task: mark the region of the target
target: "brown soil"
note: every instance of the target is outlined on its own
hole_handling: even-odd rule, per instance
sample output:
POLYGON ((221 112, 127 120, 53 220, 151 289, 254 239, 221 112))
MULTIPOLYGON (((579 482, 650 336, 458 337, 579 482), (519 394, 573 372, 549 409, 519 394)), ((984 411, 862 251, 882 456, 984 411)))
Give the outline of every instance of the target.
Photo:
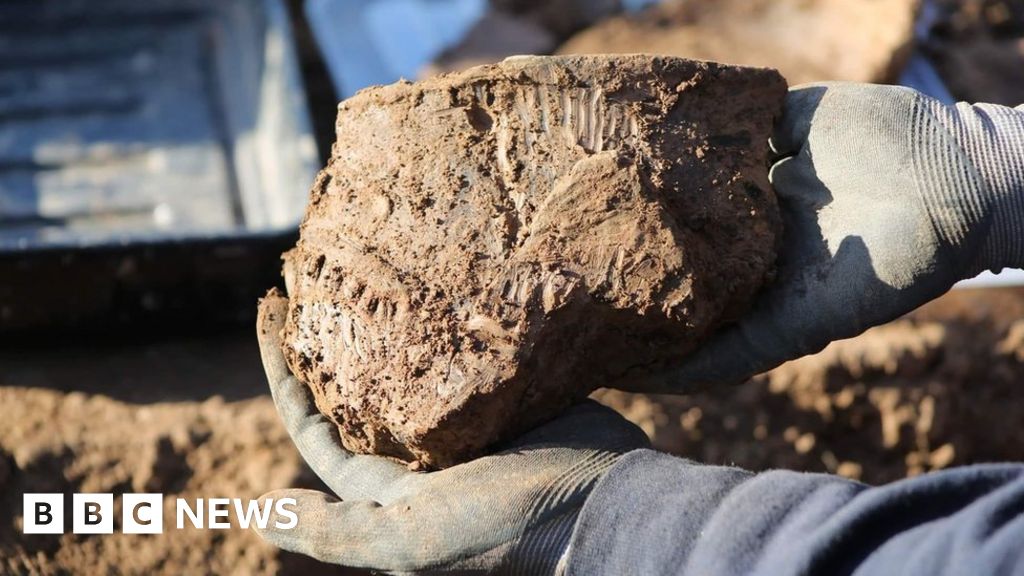
POLYGON ((573 37, 557 51, 561 54, 611 53, 652 53, 752 66, 777 67, 791 85, 827 80, 889 82, 894 80, 908 57, 913 41, 913 31, 919 0, 889 0, 836 2, 832 0, 682 0, 656 5, 636 14, 627 14, 607 19, 573 37))
POLYGON ((399 84, 367 90, 340 105, 334 158, 314 187, 298 247, 286 256, 286 281, 291 299, 285 354, 295 375, 311 386, 320 409, 337 423, 350 450, 393 456, 435 467, 450 466, 552 417, 596 387, 643 376, 687 354, 722 321, 740 313, 771 271, 780 221, 766 171, 766 140, 785 93, 785 82, 773 70, 726 67, 671 58, 623 57, 527 57, 415 84, 399 84))
MULTIPOLYGON (((254 496, 271 489, 292 486, 319 487, 282 429, 266 390, 252 330, 233 335, 182 342, 28 350, 5 348, 0 362, 0 574, 338 574, 351 573, 274 549, 241 528, 224 531, 169 530, 160 536, 24 536, 19 533, 22 492, 136 491, 138 486, 161 490, 171 497, 254 496)), ((835 472, 878 483, 927 470, 982 461, 1024 461, 1024 289, 956 291, 908 317, 781 368, 748 384, 689 397, 663 397, 602 391, 599 395, 643 427, 658 448, 711 464, 732 463, 756 470, 772 468, 835 472)))
POLYGON ((733 464, 755 470, 774 468, 832 472, 877 484, 951 466, 990 461, 1024 461, 1024 319, 1024 289, 958 290, 906 317, 849 340, 834 343, 819 354, 791 362, 744 385, 685 397, 633 395, 615 391, 599 391, 597 398, 624 413, 651 435, 656 448, 711 464, 733 464))
MULTIPOLYGON (((143 344, 93 345, 28 350, 5 346, 0 353, 0 574, 338 574, 351 573, 277 550, 237 527, 224 532, 168 531, 162 536, 24 536, 19 533, 22 492, 93 490, 134 491, 136 485, 159 487, 171 497, 250 496, 285 486, 319 487, 283 431, 267 393, 251 328, 223 337, 143 344)), ((821 354, 788 365, 747 385, 679 398, 600 392, 604 399, 624 411, 653 436, 657 447, 710 463, 734 463, 754 469, 781 468, 835 472, 879 483, 926 470, 981 461, 1024 459, 1024 289, 957 291, 905 319, 833 346, 821 354)), ((1002 82, 1011 75, 992 74, 959 86, 955 79, 990 60, 976 56, 946 78, 960 98, 1016 104, 1024 82, 1002 82), (1011 93, 1000 97, 1001 85, 1011 93)), ((985 2, 981 14, 999 15, 998 3, 1019 6, 1019 2, 985 2)), ((973 0, 955 0, 960 5, 982 4, 973 0)), ((998 26, 993 35, 1008 38, 998 26)))
MULTIPOLYGON (((295 486, 321 487, 315 477, 301 462, 268 397, 252 329, 235 335, 175 342, 56 348, 46 350, 4 349, 0 363, 0 574, 304 574, 339 574, 344 572, 301 556, 282 552, 264 542, 254 533, 235 526, 229 530, 175 529, 173 499, 223 497, 254 498, 271 489, 295 486), (164 535, 59 535, 21 535, 22 494, 26 492, 61 492, 67 494, 65 508, 70 533, 70 494, 76 492, 160 492, 165 494, 164 535)), ((120 497, 114 497, 118 519, 120 497)))

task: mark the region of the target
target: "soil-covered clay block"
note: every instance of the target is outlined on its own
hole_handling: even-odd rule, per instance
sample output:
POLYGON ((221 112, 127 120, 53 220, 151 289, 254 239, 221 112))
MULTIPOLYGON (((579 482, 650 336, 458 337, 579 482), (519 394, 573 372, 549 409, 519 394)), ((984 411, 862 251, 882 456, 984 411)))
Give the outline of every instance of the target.
POLYGON ((285 275, 290 299, 284 351, 293 373, 310 387, 320 410, 338 425, 344 446, 356 452, 388 455, 434 467, 453 465, 551 418, 598 387, 618 384, 674 367, 719 325, 741 313, 772 272, 780 223, 775 197, 767 181, 767 140, 787 87, 776 71, 652 56, 580 56, 576 57, 519 57, 426 81, 371 88, 340 104, 332 159, 314 185, 297 247, 285 255, 285 275))

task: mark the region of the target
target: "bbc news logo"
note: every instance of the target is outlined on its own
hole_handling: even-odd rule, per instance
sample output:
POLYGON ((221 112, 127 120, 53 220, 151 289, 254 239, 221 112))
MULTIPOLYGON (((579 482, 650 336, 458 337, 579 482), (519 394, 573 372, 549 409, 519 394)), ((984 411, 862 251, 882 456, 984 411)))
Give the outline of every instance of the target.
MULTIPOLYGON (((201 529, 230 529, 232 516, 241 528, 248 529, 252 524, 264 530, 271 521, 272 512, 276 513, 275 528, 285 530, 294 528, 299 521, 294 509, 296 502, 294 498, 268 499, 261 501, 232 498, 198 498, 193 501, 178 497, 175 501, 175 526, 179 531, 189 525, 201 529)), ((120 530, 126 534, 162 534, 164 530, 164 495, 159 493, 123 494, 120 530)), ((109 493, 74 493, 72 497, 72 532, 76 534, 112 534, 114 530, 114 495, 109 493)), ((64 493, 24 493, 23 498, 23 534, 63 534, 65 530, 64 493)))

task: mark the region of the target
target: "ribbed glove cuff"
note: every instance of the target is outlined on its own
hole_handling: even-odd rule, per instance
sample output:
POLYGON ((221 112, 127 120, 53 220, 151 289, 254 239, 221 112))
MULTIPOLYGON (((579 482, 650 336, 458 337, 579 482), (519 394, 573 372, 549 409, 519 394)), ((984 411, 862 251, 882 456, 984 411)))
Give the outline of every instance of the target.
POLYGON ((918 180, 931 189, 925 200, 943 240, 971 253, 962 276, 970 277, 984 270, 998 270, 1005 267, 1024 267, 1024 107, 1016 109, 991 104, 944 106, 933 100, 923 98, 922 115, 913 130, 927 141, 955 144, 958 151, 942 144, 919 148, 918 180), (928 137, 925 133, 932 130, 946 131, 945 138, 928 137))
POLYGON ((510 576, 522 576, 545 575, 559 576, 564 573, 563 560, 568 549, 573 530, 579 515, 580 508, 574 508, 531 531, 524 539, 513 556, 509 572, 510 576))

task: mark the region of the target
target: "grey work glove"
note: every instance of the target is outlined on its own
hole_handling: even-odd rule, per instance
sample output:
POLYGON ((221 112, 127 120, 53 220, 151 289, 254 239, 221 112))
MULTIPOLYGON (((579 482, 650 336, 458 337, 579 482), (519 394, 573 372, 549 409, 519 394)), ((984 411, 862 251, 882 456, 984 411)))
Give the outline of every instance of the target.
POLYGON ((258 326, 261 355, 277 409, 302 456, 334 494, 305 490, 277 490, 262 498, 296 498, 298 525, 292 530, 275 529, 275 516, 259 534, 274 545, 331 563, 399 573, 488 573, 533 575, 556 574, 565 561, 569 540, 582 504, 600 477, 626 452, 649 445, 643 432, 613 411, 588 401, 569 410, 566 414, 503 447, 500 452, 438 472, 411 472, 405 465, 386 458, 351 454, 342 448, 335 426, 318 412, 308 389, 290 374, 281 351, 281 332, 287 312, 287 298, 271 296, 261 301, 258 326))
POLYGON ((792 359, 822 350, 831 341, 850 337, 898 317, 946 292, 954 283, 984 270, 1024 264, 1024 110, 988 105, 949 107, 908 88, 862 84, 830 83, 792 88, 770 144, 778 157, 769 175, 780 202, 785 227, 776 281, 762 293, 752 310, 734 326, 723 329, 677 370, 651 379, 636 388, 653 391, 685 392, 700 384, 736 383, 792 359))

